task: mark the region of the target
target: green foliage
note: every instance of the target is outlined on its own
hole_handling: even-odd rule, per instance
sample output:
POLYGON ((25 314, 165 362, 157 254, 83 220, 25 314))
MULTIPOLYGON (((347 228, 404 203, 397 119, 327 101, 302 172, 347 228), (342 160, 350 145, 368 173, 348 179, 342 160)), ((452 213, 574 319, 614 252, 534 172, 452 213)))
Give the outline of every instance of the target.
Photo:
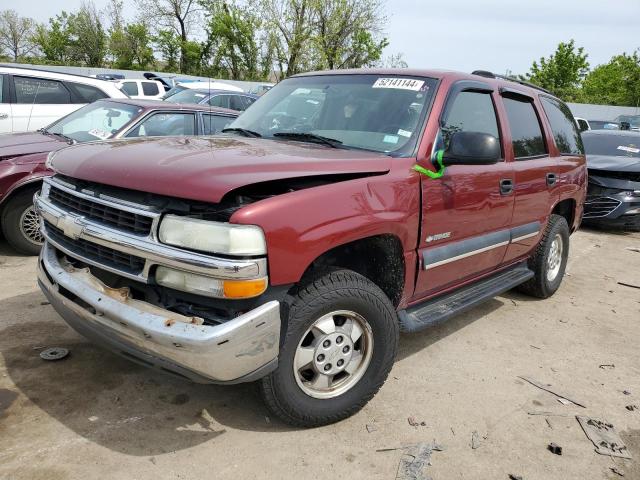
POLYGON ((584 53, 583 47, 576 48, 573 39, 566 43, 561 42, 554 53, 546 59, 540 58, 539 63, 534 61, 529 73, 524 77, 530 82, 538 85, 550 91, 555 95, 567 101, 576 100, 582 80, 588 71, 589 65, 587 61, 588 55, 584 53))
POLYGON ((164 63, 164 71, 175 72, 179 67, 179 62, 181 50, 181 41, 179 36, 174 32, 170 30, 160 30, 153 39, 164 63))
POLYGON ((615 56, 606 64, 598 66, 585 77, 580 94, 580 101, 586 103, 628 106, 640 106, 640 56, 637 51, 630 55, 624 54, 615 56))
POLYGON ((114 58, 113 67, 121 69, 146 70, 156 62, 153 54, 153 50, 150 45, 152 40, 147 28, 143 23, 133 23, 127 25, 123 28, 111 31, 109 42, 109 49, 114 58))
POLYGON ((33 39, 44 56, 45 63, 54 64, 74 64, 69 55, 69 50, 71 42, 70 34, 68 25, 69 15, 63 11, 55 17, 49 19, 48 25, 41 24, 36 27, 36 32, 33 39))
POLYGON ((100 15, 93 3, 84 3, 76 13, 69 15, 67 22, 68 32, 70 37, 69 50, 69 56, 75 61, 90 67, 99 67, 103 66, 107 50, 107 36, 103 27, 100 15))
POLYGON ((13 61, 18 61, 19 58, 29 54, 34 50, 36 46, 32 39, 35 28, 35 23, 32 19, 25 17, 21 17, 13 10, 5 10, 0 12, 0 54, 4 53, 8 53, 13 61))

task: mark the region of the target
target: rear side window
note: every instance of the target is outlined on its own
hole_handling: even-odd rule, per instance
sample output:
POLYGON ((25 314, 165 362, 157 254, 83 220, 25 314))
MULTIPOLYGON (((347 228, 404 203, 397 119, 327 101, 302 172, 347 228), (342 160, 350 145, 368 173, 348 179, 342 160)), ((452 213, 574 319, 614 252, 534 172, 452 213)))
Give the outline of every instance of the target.
POLYGON ((574 118, 569 109, 565 104, 555 99, 542 96, 541 99, 544 110, 550 123, 556 145, 560 153, 568 155, 580 155, 584 154, 584 146, 579 132, 574 121, 574 118))
POLYGON ((155 96, 159 94, 159 90, 158 85, 154 82, 142 82, 142 86, 143 94, 146 96, 155 96))
POLYGON ((448 115, 441 128, 444 144, 444 149, 448 148, 449 142, 452 134, 460 131, 488 133, 499 139, 499 133, 496 114, 491 95, 487 93, 468 91, 463 91, 456 96, 448 112, 448 115))
POLYGON ((241 97, 243 104, 244 102, 244 109, 242 110, 245 110, 254 103, 256 99, 247 96, 243 96, 241 97))
POLYGON ((511 132, 514 155, 516 159, 525 159, 529 157, 536 157, 546 155, 547 153, 540 123, 532 102, 524 99, 507 97, 503 97, 505 107, 511 132))
POLYGON ((231 95, 218 95, 209 99, 209 105, 216 107, 220 107, 230 109, 234 109, 234 108, 230 106, 230 101, 231 95))
POLYGON ((152 136, 182 136, 195 134, 195 115, 192 113, 155 113, 147 118, 131 132, 125 136, 129 137, 152 136))
POLYGON ((29 77, 13 76, 16 96, 16 103, 21 104, 67 104, 71 103, 71 97, 69 92, 61 82, 53 80, 44 79, 29 77))
POLYGON ((88 85, 81 84, 69 82, 65 82, 66 86, 73 92, 77 99, 78 103, 91 103, 99 99, 108 98, 106 94, 98 88, 88 85))
POLYGON ((136 82, 123 82, 122 85, 122 91, 126 93, 127 95, 132 96, 137 96, 138 94, 138 87, 136 82))
POLYGON ((231 123, 234 119, 233 117, 216 115, 207 114, 203 114, 203 135, 211 135, 219 133, 231 123))

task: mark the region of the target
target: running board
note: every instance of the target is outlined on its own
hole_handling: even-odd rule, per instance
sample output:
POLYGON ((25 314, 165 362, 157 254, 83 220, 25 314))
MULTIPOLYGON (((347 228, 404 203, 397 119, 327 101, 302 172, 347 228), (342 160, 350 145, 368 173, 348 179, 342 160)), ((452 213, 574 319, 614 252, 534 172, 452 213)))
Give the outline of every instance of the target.
POLYGON ((529 269, 526 262, 518 265, 453 292, 408 308, 398 312, 401 332, 416 332, 440 323, 502 293, 511 289, 525 282, 534 276, 534 272, 529 269))

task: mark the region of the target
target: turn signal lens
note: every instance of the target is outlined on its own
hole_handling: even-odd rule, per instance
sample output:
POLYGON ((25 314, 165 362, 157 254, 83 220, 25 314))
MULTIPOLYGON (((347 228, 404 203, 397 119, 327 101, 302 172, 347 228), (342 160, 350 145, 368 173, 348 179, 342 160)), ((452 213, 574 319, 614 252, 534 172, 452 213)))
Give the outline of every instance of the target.
POLYGON ((223 283, 224 297, 231 299, 249 298, 261 295, 267 288, 267 278, 260 278, 262 279, 237 281, 233 280, 225 280, 223 283))
POLYGON ((251 298, 261 295, 266 289, 268 285, 268 281, 267 277, 253 280, 224 280, 182 271, 158 265, 155 276, 157 284, 167 287, 199 295, 217 298, 238 299, 251 298))

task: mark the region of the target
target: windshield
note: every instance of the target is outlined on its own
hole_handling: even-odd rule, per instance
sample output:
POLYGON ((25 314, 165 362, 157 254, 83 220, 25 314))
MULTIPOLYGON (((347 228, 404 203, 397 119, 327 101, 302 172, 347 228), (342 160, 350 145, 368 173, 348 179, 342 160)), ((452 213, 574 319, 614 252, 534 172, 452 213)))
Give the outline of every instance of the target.
POLYGON ((631 127, 636 128, 640 127, 640 115, 621 115, 617 117, 616 116, 615 122, 620 123, 624 122, 629 123, 631 127))
POLYGON ((49 133, 63 135, 79 142, 83 142, 95 140, 103 140, 111 137, 117 133, 136 116, 143 109, 137 106, 105 101, 98 101, 80 108, 45 129, 49 133))
POLYGON ((350 148, 363 149, 403 156, 413 154, 436 83, 436 79, 404 76, 368 75, 327 75, 291 78, 281 82, 270 90, 228 127, 254 132, 263 137, 283 140, 314 141, 313 136, 319 136, 331 141, 340 148, 350 148))
POLYGON ((634 135, 591 135, 583 134, 583 142, 587 155, 601 155, 610 156, 631 157, 640 158, 640 134, 634 135))
POLYGON ((180 85, 176 85, 166 92, 160 99, 165 100, 170 97, 186 89, 186 87, 180 85))
POLYGON ((197 90, 185 88, 181 91, 164 99, 166 102, 183 104, 197 104, 201 102, 208 97, 208 94, 197 90))

